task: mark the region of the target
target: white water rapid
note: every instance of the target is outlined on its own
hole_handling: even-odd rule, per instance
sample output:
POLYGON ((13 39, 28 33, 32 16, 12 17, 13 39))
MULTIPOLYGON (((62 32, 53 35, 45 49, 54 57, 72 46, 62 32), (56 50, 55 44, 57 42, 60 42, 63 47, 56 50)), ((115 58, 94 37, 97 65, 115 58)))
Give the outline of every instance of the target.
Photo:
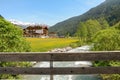
MULTIPOLYGON (((54 80, 101 80, 99 75, 54 75, 54 80)), ((75 61, 73 62, 53 62, 53 67, 88 67, 92 66, 92 62, 88 61, 75 61)), ((25 75, 24 78, 24 80, 50 80, 50 76, 49 75, 45 76, 47 75, 25 75)), ((90 47, 91 46, 83 46, 81 47, 80 47, 73 49, 67 52, 82 52, 89 51, 90 47)), ((37 64, 32 67, 50 67, 50 66, 49 62, 38 62, 37 64)))

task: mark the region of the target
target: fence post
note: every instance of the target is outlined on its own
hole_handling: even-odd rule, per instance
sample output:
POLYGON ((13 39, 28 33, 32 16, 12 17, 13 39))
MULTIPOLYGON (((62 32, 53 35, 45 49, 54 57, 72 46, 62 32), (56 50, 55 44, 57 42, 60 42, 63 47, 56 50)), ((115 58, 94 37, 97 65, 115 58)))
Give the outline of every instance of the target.
MULTIPOLYGON (((50 69, 53 69, 53 61, 50 61, 50 69)), ((53 80, 53 76, 52 71, 50 75, 50 80, 53 80)))

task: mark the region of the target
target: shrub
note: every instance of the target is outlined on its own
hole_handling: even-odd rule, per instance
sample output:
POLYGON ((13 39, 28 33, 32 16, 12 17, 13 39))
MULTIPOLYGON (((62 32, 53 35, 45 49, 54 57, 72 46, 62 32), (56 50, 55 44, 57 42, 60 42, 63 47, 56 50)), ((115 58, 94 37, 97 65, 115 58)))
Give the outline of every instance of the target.
MULTIPOLYGON (((26 41, 22 36, 22 29, 21 29, 18 27, 14 25, 2 18, 0 18, 0 52, 26 52, 30 51, 30 47, 28 43, 26 41)), ((0 62, 0 67, 4 67, 9 66, 9 67, 13 66, 17 66, 17 67, 21 66, 23 67, 31 65, 27 62, 0 62)), ((11 79, 15 78, 19 78, 18 75, 6 75, 2 74, 4 75, 0 75, 0 79, 9 79, 7 78, 11 79)))

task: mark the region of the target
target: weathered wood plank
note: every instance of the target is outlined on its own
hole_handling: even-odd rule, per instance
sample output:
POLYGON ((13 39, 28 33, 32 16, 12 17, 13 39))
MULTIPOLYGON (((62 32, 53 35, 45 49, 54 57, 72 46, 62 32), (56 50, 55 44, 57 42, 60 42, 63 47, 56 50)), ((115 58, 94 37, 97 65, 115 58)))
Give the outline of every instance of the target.
POLYGON ((105 52, 88 52, 72 53, 0 53, 0 61, 88 61, 103 60, 120 60, 120 52, 115 52, 111 51, 107 52, 109 51, 105 52))
POLYGON ((120 67, 88 67, 74 68, 51 68, 53 69, 47 68, 19 68, 13 67, 15 68, 11 67, 7 68, 0 67, 0 74, 15 74, 13 75, 21 74, 26 75, 30 74, 33 75, 31 74, 38 75, 51 75, 49 74, 58 75, 63 75, 74 74, 72 75, 77 74, 120 74, 120 67))

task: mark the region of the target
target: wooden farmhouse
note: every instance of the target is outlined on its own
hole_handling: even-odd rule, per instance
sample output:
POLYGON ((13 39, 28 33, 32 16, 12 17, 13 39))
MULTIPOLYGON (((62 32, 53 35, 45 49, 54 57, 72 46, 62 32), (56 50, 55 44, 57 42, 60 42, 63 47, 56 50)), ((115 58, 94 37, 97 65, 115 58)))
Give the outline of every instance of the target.
POLYGON ((48 35, 48 27, 44 25, 33 25, 35 26, 30 26, 24 29, 23 28, 24 34, 22 34, 26 37, 47 37, 48 35))

